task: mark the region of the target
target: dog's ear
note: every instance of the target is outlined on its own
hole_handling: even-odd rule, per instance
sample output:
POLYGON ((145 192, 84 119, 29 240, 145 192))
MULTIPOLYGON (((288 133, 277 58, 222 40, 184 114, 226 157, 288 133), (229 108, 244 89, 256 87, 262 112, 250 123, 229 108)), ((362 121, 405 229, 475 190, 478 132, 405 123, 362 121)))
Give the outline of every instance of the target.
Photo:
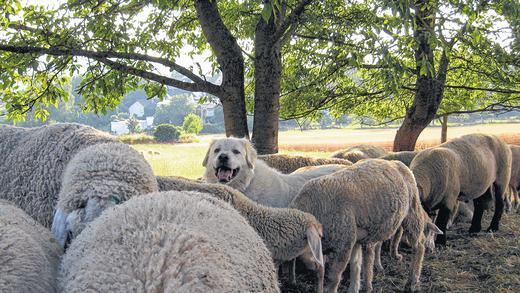
POLYGON ((207 166, 208 158, 209 160, 209 155, 213 145, 215 142, 215 140, 212 140, 209 145, 208 150, 202 163, 203 167, 206 167, 207 166))
POLYGON ((244 147, 246 151, 246 161, 249 167, 249 168, 253 169, 256 161, 257 159, 257 153, 251 142, 246 138, 243 138, 241 139, 244 144, 244 147))

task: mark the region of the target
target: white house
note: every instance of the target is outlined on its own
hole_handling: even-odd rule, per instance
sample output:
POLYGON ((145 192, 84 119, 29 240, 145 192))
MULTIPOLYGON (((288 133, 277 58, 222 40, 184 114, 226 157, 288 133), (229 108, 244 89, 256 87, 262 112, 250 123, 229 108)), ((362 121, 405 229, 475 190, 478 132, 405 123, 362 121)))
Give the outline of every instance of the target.
POLYGON ((130 116, 141 117, 144 115, 144 107, 140 102, 136 101, 130 106, 128 111, 130 115, 130 116))
POLYGON ((124 121, 112 121, 111 124, 111 132, 117 135, 128 134, 129 132, 128 125, 126 120, 122 120, 124 121))

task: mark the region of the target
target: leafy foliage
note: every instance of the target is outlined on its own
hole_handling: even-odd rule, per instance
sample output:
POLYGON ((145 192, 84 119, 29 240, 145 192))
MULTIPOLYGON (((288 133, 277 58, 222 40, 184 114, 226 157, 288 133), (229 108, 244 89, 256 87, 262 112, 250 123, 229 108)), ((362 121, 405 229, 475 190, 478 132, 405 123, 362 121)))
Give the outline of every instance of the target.
POLYGON ((184 117, 184 121, 182 126, 184 130, 186 133, 197 134, 203 129, 203 125, 202 120, 199 116, 193 113, 190 113, 184 117))
POLYGON ((181 129, 178 127, 174 125, 168 124, 162 124, 157 126, 155 131, 154 132, 154 136, 156 141, 159 142, 175 142, 179 137, 181 133, 181 129))

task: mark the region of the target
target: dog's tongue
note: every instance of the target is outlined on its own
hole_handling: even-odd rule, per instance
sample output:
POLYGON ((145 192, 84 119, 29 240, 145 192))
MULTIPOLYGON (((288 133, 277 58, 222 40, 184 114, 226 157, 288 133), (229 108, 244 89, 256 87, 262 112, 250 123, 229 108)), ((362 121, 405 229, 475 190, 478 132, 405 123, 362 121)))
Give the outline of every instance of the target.
POLYGON ((232 174, 232 170, 228 169, 224 169, 220 168, 218 171, 217 176, 220 182, 221 181, 225 181, 227 182, 231 180, 232 174))

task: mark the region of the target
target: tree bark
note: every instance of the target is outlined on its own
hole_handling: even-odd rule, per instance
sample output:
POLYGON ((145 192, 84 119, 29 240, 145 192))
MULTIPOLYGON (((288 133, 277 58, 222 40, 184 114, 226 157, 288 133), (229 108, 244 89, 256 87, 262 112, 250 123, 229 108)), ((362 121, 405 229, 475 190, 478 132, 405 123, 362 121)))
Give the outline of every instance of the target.
POLYGON ((221 86, 223 93, 218 96, 223 105, 226 134, 227 136, 244 137, 249 139, 245 101, 244 80, 244 62, 241 49, 238 45, 236 40, 223 22, 219 13, 216 1, 200 0, 196 0, 195 3, 197 14, 203 33, 215 54, 222 73, 222 82, 221 86))
POLYGON ((261 154, 270 154, 278 152, 279 110, 280 83, 282 68, 281 59, 280 42, 274 38, 277 31, 273 15, 266 23, 262 17, 257 24, 255 34, 255 98, 254 119, 252 140, 258 153, 261 154))
POLYGON ((448 119, 448 115, 444 115, 442 116, 441 127, 441 143, 443 143, 447 141, 447 137, 448 119))
POLYGON ((405 118, 395 137, 393 151, 407 151, 414 150, 418 138, 420 134, 429 124, 433 120, 442 100, 446 78, 448 63, 446 52, 443 51, 440 61, 437 76, 434 72, 434 53, 429 40, 434 34, 436 6, 428 0, 415 1, 415 22, 414 37, 416 41, 415 59, 417 76, 415 97, 411 108, 407 110, 405 118), (421 72, 421 65, 425 62, 431 66, 426 72, 421 72))

